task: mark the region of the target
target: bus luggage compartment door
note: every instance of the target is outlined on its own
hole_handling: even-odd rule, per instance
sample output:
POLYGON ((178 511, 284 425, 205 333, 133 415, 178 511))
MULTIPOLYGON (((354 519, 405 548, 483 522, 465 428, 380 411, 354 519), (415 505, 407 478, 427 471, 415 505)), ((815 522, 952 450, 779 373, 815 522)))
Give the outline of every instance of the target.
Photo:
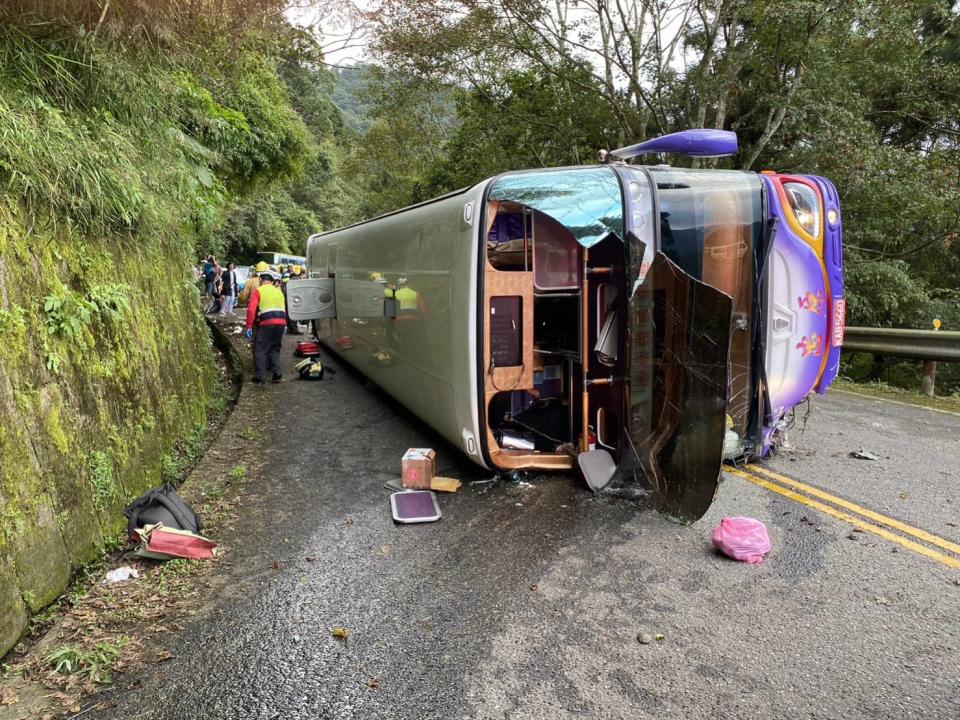
POLYGON ((304 321, 326 319, 333 319, 337 317, 335 295, 334 278, 312 278, 300 280, 290 280, 287 284, 287 312, 289 317, 296 321, 304 321))

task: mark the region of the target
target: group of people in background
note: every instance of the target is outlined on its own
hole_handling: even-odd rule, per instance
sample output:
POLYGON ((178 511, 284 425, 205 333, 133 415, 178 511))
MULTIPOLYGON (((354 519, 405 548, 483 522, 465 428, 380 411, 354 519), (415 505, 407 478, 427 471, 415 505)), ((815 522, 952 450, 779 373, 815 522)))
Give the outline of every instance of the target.
POLYGON ((238 301, 240 283, 235 264, 231 261, 224 269, 213 255, 208 255, 203 267, 202 276, 207 302, 203 311, 207 314, 233 315, 238 301))
MULTIPOLYGON (((202 281, 204 288, 204 313, 210 315, 234 316, 236 307, 248 304, 254 291, 259 287, 265 275, 270 275, 277 288, 281 290, 286 302, 287 281, 302 276, 304 268, 299 265, 290 264, 278 267, 274 267, 263 261, 249 267, 248 271, 241 274, 237 272, 235 263, 229 262, 224 268, 213 254, 207 256, 202 269, 198 271, 198 280, 202 281)), ((299 324, 286 318, 286 333, 294 335, 302 335, 299 324)))

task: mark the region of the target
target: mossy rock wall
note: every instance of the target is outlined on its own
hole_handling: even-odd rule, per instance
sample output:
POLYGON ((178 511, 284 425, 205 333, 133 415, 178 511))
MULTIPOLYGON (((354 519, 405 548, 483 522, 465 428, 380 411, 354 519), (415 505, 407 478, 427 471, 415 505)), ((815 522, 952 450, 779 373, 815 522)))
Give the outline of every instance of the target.
POLYGON ((188 246, 173 241, 101 240, 76 236, 67 228, 29 227, 18 210, 0 208, 0 657, 24 632, 30 614, 52 602, 65 588, 73 569, 96 557, 101 546, 124 528, 123 507, 146 489, 160 483, 162 461, 178 442, 202 433, 216 385, 209 335, 201 314, 196 286, 192 281, 188 246))

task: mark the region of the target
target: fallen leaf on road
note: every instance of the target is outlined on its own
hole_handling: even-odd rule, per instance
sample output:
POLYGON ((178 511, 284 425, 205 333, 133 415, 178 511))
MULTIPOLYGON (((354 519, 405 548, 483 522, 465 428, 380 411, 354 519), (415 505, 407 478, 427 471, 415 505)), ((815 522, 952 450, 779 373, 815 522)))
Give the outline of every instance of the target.
POLYGON ((317 558, 310 556, 308 556, 304 559, 308 562, 314 562, 316 559, 317 558))
POLYGON ((534 592, 535 592, 539 591, 539 588, 537 584, 534 584, 530 586, 530 590, 534 592))
POLYGON ((271 569, 276 570, 280 569, 283 567, 283 563, 278 561, 276 561, 271 564, 271 569))
POLYGON ((910 495, 906 492, 903 492, 899 493, 899 498, 902 500, 906 500, 909 496, 910 495))
POLYGON ((386 556, 390 554, 391 550, 389 546, 383 545, 385 546, 381 546, 380 550, 380 554, 384 556, 386 556))
POLYGON ((950 527, 957 527, 957 523, 955 522, 948 521, 947 523, 946 521, 946 525, 950 527))
POLYGON ((665 635, 660 633, 656 633, 658 634, 655 634, 654 639, 657 641, 661 641, 665 639, 665 635))
POLYGON ((879 605, 890 605, 891 603, 887 597, 883 596, 878 596, 874 598, 875 602, 879 605))
POLYGON ((850 452, 850 456, 857 459, 869 460, 874 461, 879 460, 878 456, 868 451, 860 449, 860 450, 850 452))
POLYGON ((378 689, 380 686, 380 682, 379 678, 375 677, 368 680, 367 686, 372 689, 378 689))
POLYGON ((337 639, 342 640, 347 640, 352 632, 348 628, 342 627, 334 627, 331 632, 332 636, 337 639))

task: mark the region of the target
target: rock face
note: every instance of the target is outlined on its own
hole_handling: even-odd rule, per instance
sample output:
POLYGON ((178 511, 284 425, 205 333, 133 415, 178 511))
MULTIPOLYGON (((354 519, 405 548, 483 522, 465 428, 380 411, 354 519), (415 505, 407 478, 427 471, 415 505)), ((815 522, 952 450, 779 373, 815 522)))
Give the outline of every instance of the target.
POLYGON ((0 213, 0 657, 19 639, 30 614, 53 601, 66 586, 72 570, 95 557, 105 541, 115 537, 124 525, 122 507, 145 489, 160 482, 165 460, 176 444, 201 439, 216 384, 209 335, 201 314, 186 248, 175 240, 143 242, 78 238, 65 229, 28 228, 15 212, 0 213))

